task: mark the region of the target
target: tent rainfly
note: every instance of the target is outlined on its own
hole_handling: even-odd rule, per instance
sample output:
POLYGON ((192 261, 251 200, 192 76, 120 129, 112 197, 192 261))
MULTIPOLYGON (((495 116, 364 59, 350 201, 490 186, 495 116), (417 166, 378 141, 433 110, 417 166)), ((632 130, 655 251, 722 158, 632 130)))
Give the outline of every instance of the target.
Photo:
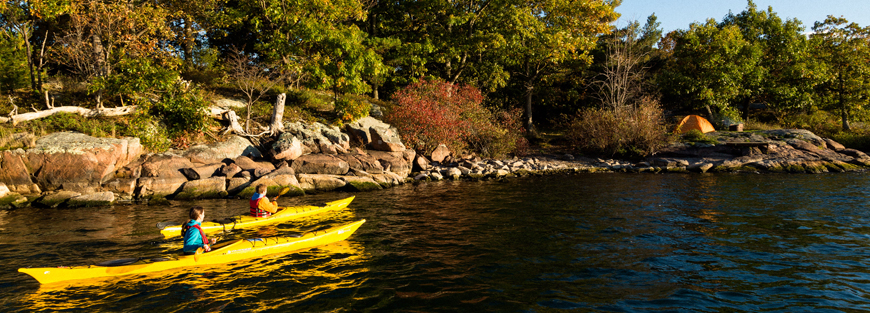
POLYGON ((689 115, 684 118, 681 121, 677 126, 674 132, 678 134, 683 134, 691 130, 698 130, 703 133, 714 132, 715 129, 711 123, 706 119, 697 115, 689 115))

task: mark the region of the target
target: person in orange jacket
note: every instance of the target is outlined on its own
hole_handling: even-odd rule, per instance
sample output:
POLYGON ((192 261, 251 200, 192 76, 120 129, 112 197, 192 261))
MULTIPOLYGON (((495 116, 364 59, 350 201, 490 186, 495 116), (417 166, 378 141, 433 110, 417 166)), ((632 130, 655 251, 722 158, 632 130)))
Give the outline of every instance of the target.
POLYGON ((264 184, 261 184, 256 187, 256 191, 253 195, 249 202, 251 216, 256 217, 269 217, 273 213, 277 212, 278 207, 276 201, 272 201, 270 202, 266 196, 267 188, 264 184))

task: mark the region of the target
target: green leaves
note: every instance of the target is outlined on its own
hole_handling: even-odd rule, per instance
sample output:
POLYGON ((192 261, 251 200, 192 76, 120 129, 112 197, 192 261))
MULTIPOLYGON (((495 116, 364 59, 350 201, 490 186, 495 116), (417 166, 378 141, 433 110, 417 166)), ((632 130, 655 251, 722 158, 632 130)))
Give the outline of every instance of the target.
POLYGON ((816 87, 818 94, 817 99, 826 108, 840 111, 844 130, 849 131, 849 118, 852 112, 863 107, 870 98, 870 43, 867 39, 870 35, 870 27, 861 27, 855 23, 849 23, 846 19, 830 16, 823 22, 816 22, 813 28, 814 32, 811 39, 814 52, 819 62, 817 71, 820 82, 816 87))

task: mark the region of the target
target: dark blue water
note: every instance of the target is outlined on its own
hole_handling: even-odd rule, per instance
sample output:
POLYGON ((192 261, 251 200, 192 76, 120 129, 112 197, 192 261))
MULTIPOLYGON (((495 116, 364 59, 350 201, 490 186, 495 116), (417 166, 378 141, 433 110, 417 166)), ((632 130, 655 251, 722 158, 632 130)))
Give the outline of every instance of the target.
MULTIPOLYGON (((245 311, 342 312, 372 311, 377 312, 581 311, 784 312, 850 312, 870 310, 870 212, 867 205, 870 176, 861 174, 787 175, 677 175, 591 174, 510 179, 504 182, 445 182, 410 185, 376 192, 360 193, 347 211, 257 230, 232 232, 227 238, 266 237, 318 224, 336 224, 364 218, 369 221, 347 241, 315 249, 220 266, 197 268, 46 288, 28 276, 15 272, 18 267, 92 264, 114 258, 160 255, 181 248, 178 240, 162 240, 153 226, 156 222, 182 218, 190 205, 204 205, 209 218, 228 216, 247 211, 242 200, 216 200, 174 203, 170 207, 124 206, 84 209, 20 209, 0 212, 0 311, 88 311, 232 312, 245 311)), ((329 193, 282 200, 282 205, 316 204, 350 195, 345 193, 329 193)))

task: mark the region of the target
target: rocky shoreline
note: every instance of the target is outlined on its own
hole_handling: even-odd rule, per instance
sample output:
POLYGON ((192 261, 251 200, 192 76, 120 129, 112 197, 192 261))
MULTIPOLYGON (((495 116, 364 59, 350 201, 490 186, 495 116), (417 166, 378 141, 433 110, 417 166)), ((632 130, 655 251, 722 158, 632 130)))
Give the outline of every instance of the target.
POLYGON ((870 157, 860 151, 846 148, 830 139, 821 138, 806 130, 780 130, 749 132, 720 132, 707 134, 702 142, 674 144, 639 162, 587 158, 570 155, 544 155, 496 160, 454 155, 443 145, 425 157, 405 148, 393 127, 368 116, 341 129, 320 124, 284 123, 284 131, 275 142, 259 147, 246 138, 235 136, 226 141, 158 154, 146 153, 137 138, 96 138, 78 133, 64 132, 51 134, 37 140, 35 146, 28 149, 0 151, 0 208, 41 207, 76 207, 138 202, 157 204, 171 200, 235 197, 248 198, 257 184, 270 185, 270 195, 285 187, 290 187, 295 195, 335 190, 366 191, 387 188, 406 183, 447 179, 462 180, 502 179, 506 177, 563 173, 629 172, 634 173, 737 173, 744 172, 815 173, 861 171, 870 168, 870 157))

